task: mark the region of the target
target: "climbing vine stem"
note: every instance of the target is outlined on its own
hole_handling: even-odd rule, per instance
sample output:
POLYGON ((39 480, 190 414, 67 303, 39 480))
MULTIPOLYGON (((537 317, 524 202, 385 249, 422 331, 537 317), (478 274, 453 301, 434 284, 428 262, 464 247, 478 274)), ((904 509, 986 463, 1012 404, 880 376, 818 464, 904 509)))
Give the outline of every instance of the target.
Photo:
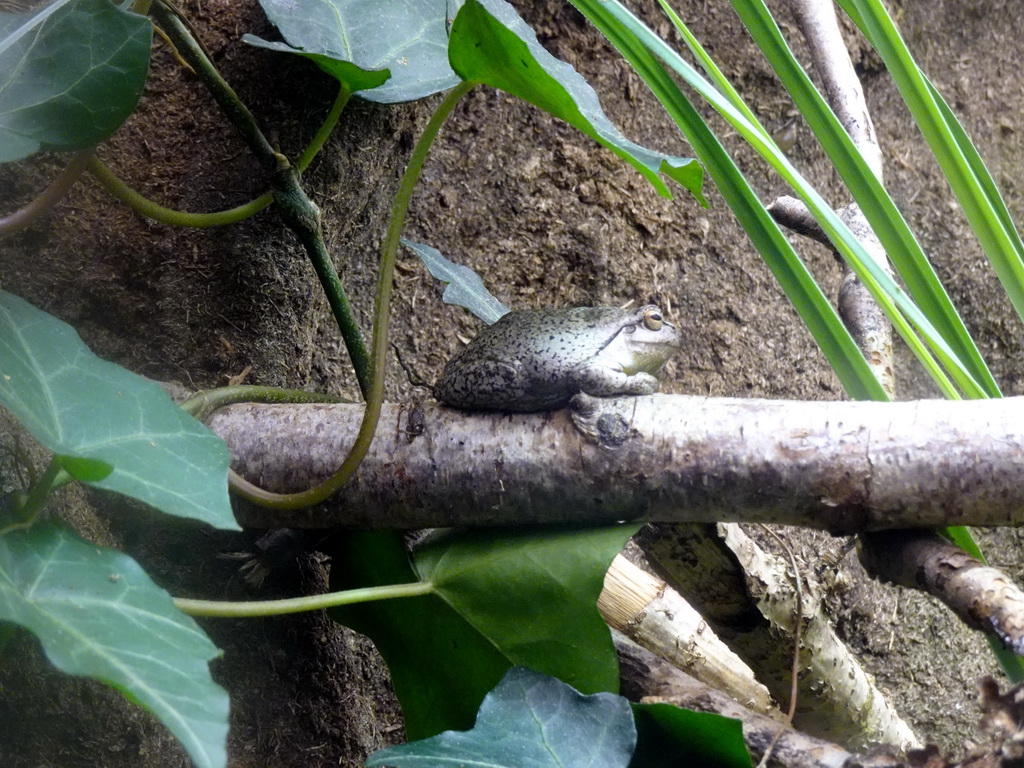
POLYGON ((254 117, 219 73, 185 23, 174 10, 162 1, 153 2, 151 13, 183 58, 194 70, 225 114, 239 132, 259 161, 272 175, 272 194, 283 220, 301 242, 323 288, 349 354, 364 400, 370 396, 370 361, 364 340, 323 237, 319 210, 300 185, 298 172, 283 155, 275 151, 261 131, 254 117))
POLYGON ((269 492, 237 476, 232 478, 231 486, 235 492, 254 503, 277 509, 301 509, 316 505, 334 493, 352 477, 368 451, 379 419, 383 397, 387 338, 395 262, 401 234, 412 193, 420 174, 427 154, 445 120, 458 102, 472 87, 472 83, 464 82, 449 91, 432 115, 414 148, 393 203, 387 232, 384 239, 375 304, 375 316, 372 340, 372 382, 360 428, 350 452, 335 473, 321 484, 305 491, 291 494, 281 494, 269 492))

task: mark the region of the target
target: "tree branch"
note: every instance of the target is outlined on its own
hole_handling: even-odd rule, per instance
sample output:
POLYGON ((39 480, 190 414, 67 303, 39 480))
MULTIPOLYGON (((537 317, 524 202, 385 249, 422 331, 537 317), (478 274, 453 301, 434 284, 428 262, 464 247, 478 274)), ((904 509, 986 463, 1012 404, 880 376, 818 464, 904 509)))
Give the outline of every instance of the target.
POLYGON ((710 526, 652 525, 640 532, 637 539, 657 573, 681 593, 694 599, 696 608, 725 643, 746 662, 775 698, 786 703, 791 697, 792 644, 779 639, 795 635, 795 619, 801 623, 799 692, 793 726, 815 736, 826 737, 849 748, 866 748, 878 742, 905 748, 920 745, 919 740, 861 667, 851 650, 837 637, 822 603, 821 593, 813 578, 801 579, 804 585, 798 618, 796 592, 785 561, 761 549, 737 524, 710 526))
POLYGON ((861 759, 836 745, 793 730, 766 716, 748 710, 725 695, 706 686, 618 633, 614 633, 616 646, 619 656, 622 681, 621 693, 629 699, 652 703, 664 702, 701 712, 713 712, 739 720, 742 725, 744 740, 754 760, 760 760, 770 745, 774 744, 768 765, 792 768, 840 768, 844 766, 871 765, 871 761, 861 759))
MULTIPOLYGON (((313 510, 275 511, 246 506, 239 509, 239 519, 248 526, 325 528, 339 526, 407 528, 464 525, 505 525, 577 522, 595 524, 631 518, 667 522, 776 522, 841 532, 949 525, 1016 525, 1024 522, 1024 398, 968 402, 922 401, 903 403, 767 401, 658 395, 607 399, 588 421, 597 443, 576 429, 567 410, 543 414, 471 414, 432 403, 417 405, 385 404, 377 434, 359 474, 330 502, 313 510)), ((225 407, 210 418, 210 426, 230 444, 238 472, 266 488, 282 492, 301 490, 328 476, 350 445, 362 416, 363 405, 243 405, 225 407)))
POLYGON ((864 537, 864 546, 860 554, 866 569, 878 578, 911 588, 922 589, 941 600, 968 625, 997 636, 1015 653, 1024 655, 1024 592, 998 569, 987 566, 931 531, 889 531, 884 535, 870 534, 864 537))
POLYGON ((715 633, 698 613, 674 590, 663 581, 643 570, 618 554, 606 574, 604 587, 598 599, 598 609, 609 626, 689 675, 742 703, 749 709, 781 722, 786 722, 785 716, 775 705, 766 687, 757 681, 753 672, 715 633))

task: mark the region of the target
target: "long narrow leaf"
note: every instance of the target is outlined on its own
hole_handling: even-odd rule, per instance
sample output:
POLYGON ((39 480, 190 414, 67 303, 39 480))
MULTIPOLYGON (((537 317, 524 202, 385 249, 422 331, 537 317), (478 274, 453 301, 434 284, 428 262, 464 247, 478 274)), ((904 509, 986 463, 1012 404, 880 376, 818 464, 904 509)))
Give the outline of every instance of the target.
POLYGON ((979 152, 942 95, 936 90, 929 80, 928 85, 949 129, 968 162, 988 201, 999 217, 1011 238, 1019 256, 1024 259, 1024 244, 1002 196, 979 152))
POLYGON ((999 388, 933 268, 899 210, 873 171, 792 53, 763 0, 731 0, 735 10, 773 67, 860 207, 907 286, 908 291, 988 396, 999 396, 999 388))
MULTIPOLYGON (((762 0, 732 0, 735 9, 790 93, 877 232, 886 236, 883 243, 894 258, 912 292, 938 327, 944 327, 954 345, 959 342, 966 355, 961 358, 971 363, 992 396, 1000 396, 998 388, 944 289, 899 212, 880 183, 794 57, 762 0)), ((946 103, 929 82, 928 86, 947 126, 979 181, 987 202, 1010 232, 1019 254, 1021 242, 994 182, 979 155, 946 103)), ((1005 672, 1016 682, 1024 677, 1024 666, 1019 658, 1004 649, 999 639, 989 635, 988 641, 1005 672)), ((974 556, 985 561, 968 528, 954 527, 945 529, 945 534, 974 556)))
POLYGON ((683 132, 728 204, 798 311, 847 391, 866 399, 885 399, 885 394, 855 343, 801 260, 724 149, 668 73, 636 37, 604 13, 601 4, 580 2, 577 5, 608 38, 641 75, 683 132))
POLYGON ((909 321, 925 339, 935 355, 952 375, 958 386, 972 397, 983 397, 984 391, 928 319, 882 266, 875 263, 845 225, 812 186, 808 184, 773 143, 765 141, 763 128, 755 127, 681 57, 616 0, 572 0, 574 4, 616 44, 616 38, 631 36, 682 77, 720 112, 733 126, 800 194, 823 229, 883 308, 897 306, 901 312, 889 316, 895 325, 930 373, 947 393, 952 391, 952 386, 910 330, 909 321))
POLYGON ((937 93, 917 65, 889 15, 878 0, 840 0, 840 4, 855 21, 881 56, 894 81, 937 160, 987 257, 992 264, 1018 315, 1024 318, 1024 252, 1008 215, 999 213, 992 203, 991 186, 986 190, 986 185, 976 173, 978 163, 972 163, 947 119, 948 107, 944 110, 936 98, 937 93))
MULTIPOLYGON (((752 125, 759 126, 755 115, 722 71, 666 0, 659 0, 660 5, 673 24, 695 58, 718 89, 729 101, 737 111, 743 114, 752 125)), ((764 130, 763 137, 767 140, 774 141, 768 132, 764 130)))

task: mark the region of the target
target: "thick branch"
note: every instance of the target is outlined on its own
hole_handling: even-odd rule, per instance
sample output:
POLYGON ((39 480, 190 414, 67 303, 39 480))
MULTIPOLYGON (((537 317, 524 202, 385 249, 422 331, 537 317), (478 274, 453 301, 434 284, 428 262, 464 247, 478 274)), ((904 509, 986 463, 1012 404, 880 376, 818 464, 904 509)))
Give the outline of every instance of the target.
MULTIPOLYGON (((313 510, 273 511, 249 507, 238 510, 242 524, 258 527, 414 527, 556 523, 595 523, 629 519, 675 522, 759 521, 808 526, 837 532, 948 525, 1013 525, 1024 523, 1024 398, 969 402, 925 401, 891 404, 746 400, 658 395, 607 400, 589 424, 601 443, 586 439, 572 424, 569 409, 547 414, 470 414, 431 403, 414 406, 385 404, 377 435, 360 472, 332 501, 313 510)), ((362 414, 362 405, 244 405, 222 409, 211 417, 209 425, 231 445, 237 470, 264 488, 282 492, 302 490, 330 474, 354 437, 362 414)))
POLYGON ((828 103, 874 172, 881 178, 882 174, 881 154, 860 81, 857 76, 837 22, 833 3, 828 0, 790 0, 791 9, 803 34, 815 69, 821 79, 828 103))
POLYGON ((756 680, 753 672, 714 632, 697 612, 674 590, 663 581, 644 571, 619 554, 606 574, 604 587, 598 599, 598 608, 606 622, 613 628, 679 669, 717 690, 725 693, 751 710, 784 722, 786 717, 776 708, 766 687, 756 680))
MULTIPOLYGON (((804 36, 814 67, 821 80, 828 103, 864 159, 881 181, 883 170, 881 153, 861 86, 840 31, 832 0, 789 0, 791 11, 804 36)), ((894 396, 895 384, 892 363, 892 330, 885 315, 852 271, 844 264, 845 274, 839 300, 840 314, 879 380, 890 396, 894 396)), ((791 198, 781 198, 768 207, 771 214, 781 223, 809 237, 828 242, 802 203, 791 198)), ((888 266, 888 259, 880 243, 857 205, 851 203, 840 212, 841 217, 876 262, 888 266)))

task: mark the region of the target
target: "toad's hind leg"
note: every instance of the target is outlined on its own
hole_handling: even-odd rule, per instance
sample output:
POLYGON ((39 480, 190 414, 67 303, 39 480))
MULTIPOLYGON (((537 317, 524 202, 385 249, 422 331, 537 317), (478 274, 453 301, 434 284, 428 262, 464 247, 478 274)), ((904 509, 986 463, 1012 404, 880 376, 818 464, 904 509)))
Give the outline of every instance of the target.
POLYGON ((485 358, 469 364, 463 364, 452 370, 446 369, 435 386, 435 396, 441 401, 454 406, 467 408, 501 409, 511 402, 515 402, 524 396, 524 387, 522 365, 519 361, 496 360, 485 358))

